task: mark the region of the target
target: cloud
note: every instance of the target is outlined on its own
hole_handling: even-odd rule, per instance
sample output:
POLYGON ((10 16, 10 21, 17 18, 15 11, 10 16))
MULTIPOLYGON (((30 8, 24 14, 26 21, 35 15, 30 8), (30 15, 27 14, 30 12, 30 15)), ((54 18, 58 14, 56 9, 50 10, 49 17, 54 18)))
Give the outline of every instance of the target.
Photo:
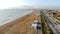
POLYGON ((6 9, 19 6, 26 5, 28 4, 26 3, 21 1, 13 0, 0 0, 0 9, 6 9))

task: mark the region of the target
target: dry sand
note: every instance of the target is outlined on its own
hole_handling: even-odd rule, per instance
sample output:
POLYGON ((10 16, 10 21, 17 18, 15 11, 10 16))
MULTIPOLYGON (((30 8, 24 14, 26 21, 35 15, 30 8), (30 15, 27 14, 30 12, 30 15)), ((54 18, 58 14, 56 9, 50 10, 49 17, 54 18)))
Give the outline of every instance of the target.
POLYGON ((38 17, 36 15, 38 12, 38 10, 34 10, 33 12, 29 14, 17 19, 11 22, 4 25, 0 27, 0 34, 36 34, 36 31, 32 29, 31 30, 31 25, 35 19, 36 21, 38 17))

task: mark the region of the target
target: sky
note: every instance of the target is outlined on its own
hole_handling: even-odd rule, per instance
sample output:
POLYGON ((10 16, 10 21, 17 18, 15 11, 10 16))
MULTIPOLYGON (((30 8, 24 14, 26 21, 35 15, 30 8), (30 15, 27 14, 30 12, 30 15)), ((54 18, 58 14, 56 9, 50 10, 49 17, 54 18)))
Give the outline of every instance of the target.
POLYGON ((15 8, 24 8, 28 7, 35 8, 52 8, 50 9, 55 8, 60 8, 60 0, 0 0, 0 9, 4 9, 15 8))

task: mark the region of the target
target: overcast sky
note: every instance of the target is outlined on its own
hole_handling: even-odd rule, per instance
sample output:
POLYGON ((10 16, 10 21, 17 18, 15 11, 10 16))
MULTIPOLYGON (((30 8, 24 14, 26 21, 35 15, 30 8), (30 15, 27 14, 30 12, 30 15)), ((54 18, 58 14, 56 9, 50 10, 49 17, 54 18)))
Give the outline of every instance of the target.
POLYGON ((36 8, 60 8, 60 0, 0 0, 0 9, 4 9, 17 7, 22 8, 22 6, 28 6, 36 8))

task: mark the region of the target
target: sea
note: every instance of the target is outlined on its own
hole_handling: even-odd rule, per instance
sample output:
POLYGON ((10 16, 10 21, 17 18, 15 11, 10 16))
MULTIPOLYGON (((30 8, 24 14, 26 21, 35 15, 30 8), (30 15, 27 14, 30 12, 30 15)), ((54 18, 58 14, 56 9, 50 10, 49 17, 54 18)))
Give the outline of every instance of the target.
POLYGON ((24 17, 23 16, 28 14, 32 12, 33 12, 33 10, 25 9, 0 9, 0 26, 1 26, 14 20, 20 17, 24 17))

